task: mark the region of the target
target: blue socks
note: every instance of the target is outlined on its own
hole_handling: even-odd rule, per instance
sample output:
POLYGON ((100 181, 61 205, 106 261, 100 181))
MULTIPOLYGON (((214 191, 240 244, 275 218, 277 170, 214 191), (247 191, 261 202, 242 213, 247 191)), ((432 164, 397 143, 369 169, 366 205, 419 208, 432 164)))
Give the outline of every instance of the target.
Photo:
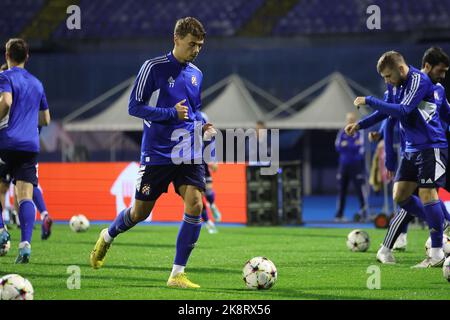
POLYGON ((206 189, 205 196, 207 200, 210 204, 213 204, 215 200, 215 192, 212 190, 207 190, 206 189))
POLYGON ((174 263, 175 265, 186 266, 187 262, 192 251, 199 237, 202 225, 200 216, 195 216, 189 215, 185 213, 178 235, 176 245, 176 253, 174 263))
POLYGON ((38 210, 42 215, 43 212, 47 212, 47 210, 42 194, 41 190, 37 187, 34 187, 33 190, 33 201, 38 210))
POLYGON ((0 229, 4 228, 4 223, 2 211, 3 211, 1 203, 0 204, 0 229))
POLYGON ((21 242, 26 242, 31 243, 33 228, 35 220, 36 213, 34 203, 30 200, 22 200, 19 205, 19 215, 21 231, 21 242))
POLYGON ((204 222, 207 222, 209 219, 205 205, 202 210, 201 217, 204 222))
POLYGON ((426 211, 426 220, 428 224, 430 231, 430 235, 432 244, 431 248, 438 248, 442 247, 443 237, 444 214, 442 208, 440 201, 436 201, 426 204, 424 207, 426 211))
POLYGON ((441 208, 443 212, 445 219, 446 220, 450 222, 450 215, 443 201, 439 200, 440 204, 441 204, 441 208))
POLYGON ((413 215, 418 217, 423 220, 426 220, 426 216, 425 212, 424 207, 419 197, 412 195, 412 196, 403 202, 398 204, 400 205, 399 206, 409 213, 413 215))
POLYGON ((108 234, 113 238, 115 238, 119 233, 123 233, 131 228, 137 224, 131 220, 130 211, 131 213, 131 208, 127 208, 120 212, 120 213, 108 228, 108 234))

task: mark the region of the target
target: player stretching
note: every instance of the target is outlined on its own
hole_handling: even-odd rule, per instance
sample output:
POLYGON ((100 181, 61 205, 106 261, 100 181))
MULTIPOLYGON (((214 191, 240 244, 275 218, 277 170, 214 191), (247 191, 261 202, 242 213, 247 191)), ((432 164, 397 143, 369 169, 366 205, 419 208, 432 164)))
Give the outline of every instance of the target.
MULTIPOLYGON (((204 42, 205 32, 201 23, 192 16, 177 20, 174 30, 174 50, 165 55, 146 61, 142 67, 135 81, 129 103, 129 114, 144 119, 144 128, 141 151, 141 164, 135 197, 136 201, 132 207, 122 211, 108 229, 102 230, 90 257, 92 268, 99 268, 104 264, 106 253, 114 239, 119 234, 128 230, 141 221, 146 219, 161 194, 167 192, 168 185, 173 182, 176 192, 183 198, 185 209, 184 217, 180 227, 176 243, 176 253, 172 271, 167 283, 168 287, 191 288, 200 288, 188 279, 184 270, 190 255, 199 237, 201 226, 202 194, 205 190, 205 174, 200 152, 197 148, 192 153, 193 140, 201 141, 202 137, 194 131, 194 122, 201 123, 200 109, 201 105, 200 94, 203 74, 192 62, 197 56, 204 42), (170 140, 174 129, 186 129, 191 139, 187 151, 183 156, 188 157, 188 163, 174 164, 171 154, 179 142, 170 140), (200 160, 197 164, 191 164, 193 159, 200 160)), ((203 131, 212 128, 212 124, 204 124, 203 131)))
MULTIPOLYGON (((434 97, 434 86, 428 76, 413 67, 406 64, 402 56, 394 50, 381 55, 377 65, 377 70, 384 79, 386 83, 397 88, 400 103, 388 103, 372 97, 357 97, 354 102, 355 106, 368 105, 382 113, 398 119, 404 131, 405 149, 397 174, 394 190, 394 199, 404 211, 425 216, 429 226, 432 240, 431 256, 415 267, 440 267, 445 259, 442 247, 444 216, 438 196, 436 188, 445 185, 445 165, 447 161, 447 143, 444 132, 441 126, 434 97), (403 193, 395 192, 399 182, 404 184, 403 193), (419 186, 419 198, 410 194, 419 186)), ((383 245, 376 256, 390 253, 390 249, 383 245)))
POLYGON ((19 254, 15 263, 28 263, 31 255, 31 241, 35 217, 35 208, 32 200, 33 194, 33 186, 37 186, 38 180, 36 173, 37 159, 40 147, 39 140, 38 125, 48 125, 50 121, 50 115, 43 87, 40 81, 23 68, 29 56, 27 43, 21 39, 10 39, 6 44, 6 58, 9 69, 0 74, 0 158, 10 173, 17 190, 16 196, 19 206, 19 215, 21 231, 21 241, 19 245, 19 254))

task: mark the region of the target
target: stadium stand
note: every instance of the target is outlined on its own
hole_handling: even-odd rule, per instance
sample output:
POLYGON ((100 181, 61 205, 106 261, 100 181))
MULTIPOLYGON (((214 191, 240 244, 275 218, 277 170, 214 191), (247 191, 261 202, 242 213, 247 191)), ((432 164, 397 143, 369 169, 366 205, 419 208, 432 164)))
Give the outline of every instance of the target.
POLYGON ((394 1, 342 0, 338 2, 331 0, 311 0, 309 1, 298 1, 297 5, 283 17, 273 29, 273 35, 285 36, 290 35, 325 34, 336 33, 362 33, 371 31, 366 26, 366 21, 367 17, 366 10, 368 6, 374 4, 380 6, 383 32, 398 32, 417 31, 431 29, 446 29, 450 28, 450 0, 432 0, 424 2, 401 0, 403 1, 394 1))
POLYGON ((186 3, 178 0, 169 2, 164 0, 147 1, 143 0, 133 1, 116 1, 112 0, 96 1, 82 0, 79 5, 82 10, 83 26, 79 32, 71 32, 65 27, 65 22, 61 23, 53 35, 53 39, 66 39, 79 38, 94 39, 99 38, 108 39, 125 38, 136 38, 152 36, 161 37, 173 32, 174 19, 184 16, 195 16, 201 20, 208 31, 208 36, 232 36, 254 13, 264 2, 264 0, 251 0, 247 1, 237 0, 231 0, 226 2, 216 1, 193 0, 186 3))

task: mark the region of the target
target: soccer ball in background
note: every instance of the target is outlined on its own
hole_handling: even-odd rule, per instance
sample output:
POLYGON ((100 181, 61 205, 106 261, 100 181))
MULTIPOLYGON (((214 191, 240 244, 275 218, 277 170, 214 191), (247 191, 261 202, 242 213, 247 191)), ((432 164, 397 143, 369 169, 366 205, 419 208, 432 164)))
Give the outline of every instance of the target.
POLYGON ((449 282, 450 282, 450 256, 448 257, 447 257, 443 265, 443 275, 445 279, 449 282))
POLYGON ((34 295, 34 291, 32 285, 28 280, 17 274, 10 274, 0 278, 0 300, 33 300, 34 295))
POLYGON ((347 237, 347 242, 346 242, 348 249, 354 252, 363 252, 367 251, 370 245, 370 239, 368 233, 363 230, 357 229, 350 232, 347 237))
MULTIPOLYGON (((5 256, 8 252, 10 249, 11 244, 10 243, 9 236, 6 234, 8 233, 0 233, 0 237, 5 237, 3 238, 4 239, 0 238, 0 256, 5 256)), ((1 215, 1 211, 0 213, 1 215)))
POLYGON ((70 220, 69 225, 72 231, 77 232, 83 232, 87 231, 90 225, 89 220, 83 215, 81 214, 73 216, 70 220))
POLYGON ((268 289, 273 286, 277 279, 277 270, 273 262, 268 259, 264 257, 255 257, 245 263, 243 270, 243 279, 247 287, 251 289, 268 289))
MULTIPOLYGON (((443 238, 443 250, 446 257, 449 256, 450 256, 450 238, 446 235, 444 233, 443 238)), ((431 239, 429 236, 425 244, 425 251, 427 256, 430 256, 431 243, 431 239)))

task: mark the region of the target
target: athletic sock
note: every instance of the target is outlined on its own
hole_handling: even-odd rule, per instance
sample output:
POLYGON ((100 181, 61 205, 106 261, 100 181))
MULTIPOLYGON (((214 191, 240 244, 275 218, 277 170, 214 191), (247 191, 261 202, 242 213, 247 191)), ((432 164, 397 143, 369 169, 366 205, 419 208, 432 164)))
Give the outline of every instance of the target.
POLYGON ((34 187, 33 190, 33 201, 36 207, 40 213, 41 215, 41 219, 44 212, 47 213, 47 209, 45 204, 41 190, 37 187, 34 187))
POLYGON ((19 205, 19 215, 21 231, 21 242, 27 242, 31 244, 32 235, 34 223, 35 221, 36 211, 33 201, 26 199, 28 200, 22 200, 19 205))
POLYGON ((192 251, 199 237, 201 229, 201 217, 189 215, 185 212, 178 235, 176 245, 176 253, 174 263, 173 265, 186 266, 187 262, 192 251))
POLYGON ((128 230, 136 225, 137 224, 133 222, 131 218, 131 208, 127 208, 120 212, 120 213, 108 228, 108 233, 110 237, 114 239, 119 233, 122 233, 128 230))

